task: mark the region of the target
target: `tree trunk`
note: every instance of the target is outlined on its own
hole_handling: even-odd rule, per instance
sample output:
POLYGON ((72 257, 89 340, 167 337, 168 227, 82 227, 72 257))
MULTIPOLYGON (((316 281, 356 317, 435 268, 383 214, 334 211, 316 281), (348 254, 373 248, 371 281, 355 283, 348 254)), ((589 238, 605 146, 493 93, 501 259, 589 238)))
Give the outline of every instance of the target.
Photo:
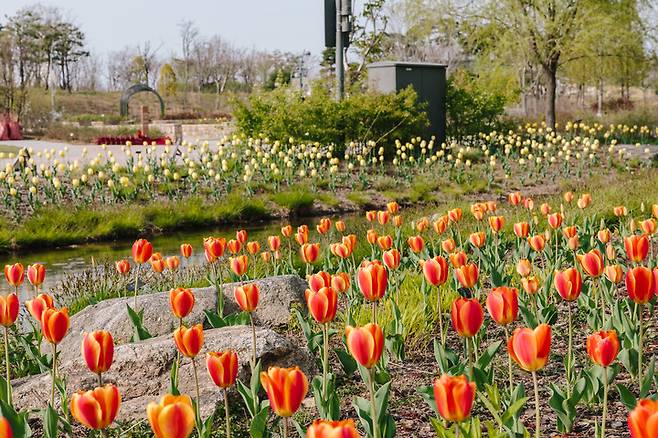
POLYGON ((547 126, 554 129, 556 124, 556 92, 557 82, 556 78, 557 70, 557 63, 552 63, 544 67, 544 71, 546 78, 546 99, 545 118, 547 126))

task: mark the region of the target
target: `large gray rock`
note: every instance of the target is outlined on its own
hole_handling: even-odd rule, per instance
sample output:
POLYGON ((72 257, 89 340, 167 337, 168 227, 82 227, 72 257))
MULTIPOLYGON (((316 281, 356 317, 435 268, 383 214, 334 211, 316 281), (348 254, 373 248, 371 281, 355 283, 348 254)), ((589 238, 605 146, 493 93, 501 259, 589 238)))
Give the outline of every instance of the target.
MULTIPOLYGON (((118 345, 115 350, 115 360, 110 371, 104 374, 104 381, 118 386, 123 398, 119 416, 121 420, 144 418, 146 405, 152 401, 156 401, 169 390, 170 370, 177 356, 177 350, 171 334, 140 342, 118 345)), ((204 416, 210 414, 222 397, 222 391, 214 385, 207 372, 205 364, 205 352, 234 349, 238 355, 239 373, 238 377, 248 385, 251 371, 249 365, 252 349, 252 337, 251 328, 247 326, 234 326, 225 328, 205 330, 204 348, 196 359, 200 388, 201 408, 204 416)), ((310 381, 314 371, 313 359, 307 349, 294 344, 285 337, 268 328, 257 328, 257 357, 262 360, 263 370, 272 365, 288 367, 299 366, 307 375, 310 381)), ((45 406, 51 383, 51 376, 47 373, 14 381, 14 400, 18 408, 40 409, 45 406)), ((66 378, 69 395, 78 390, 86 390, 97 386, 97 377, 87 369, 78 349, 78 355, 73 359, 62 360, 59 367, 59 375, 66 378)), ((194 397, 195 389, 191 359, 182 356, 179 374, 179 391, 194 397)), ((231 397, 240 397, 234 390, 231 397)))
MULTIPOLYGON (((66 361, 78 357, 83 333, 95 330, 105 330, 110 332, 118 345, 129 342, 134 330, 127 312, 126 303, 133 307, 133 297, 106 300, 86 308, 72 317, 70 330, 58 349, 62 352, 62 360, 66 361)), ((290 321, 290 309, 293 304, 303 305, 304 301, 304 292, 307 286, 306 282, 296 275, 284 275, 255 280, 260 290, 260 300, 254 318, 256 325, 268 327, 283 327, 290 321)), ((171 333, 178 327, 178 321, 171 313, 169 303, 169 291, 156 293, 137 296, 137 309, 144 311, 143 321, 145 327, 153 337, 171 333)), ((195 304, 191 314, 185 318, 186 325, 204 323, 204 310, 217 310, 217 294, 214 287, 203 288, 193 289, 195 296, 195 304)), ((234 288, 243 283, 229 283, 222 286, 225 302, 224 315, 240 311, 234 297, 234 288)))

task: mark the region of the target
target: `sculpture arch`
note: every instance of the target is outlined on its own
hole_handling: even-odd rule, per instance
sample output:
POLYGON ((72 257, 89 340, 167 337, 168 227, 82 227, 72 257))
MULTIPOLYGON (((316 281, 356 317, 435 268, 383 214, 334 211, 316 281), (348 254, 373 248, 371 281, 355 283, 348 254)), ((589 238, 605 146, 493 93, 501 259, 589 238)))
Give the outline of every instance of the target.
POLYGON ((138 93, 143 92, 149 92, 154 94, 158 98, 160 105, 160 116, 164 117, 165 110, 165 106, 164 101, 157 91, 147 85, 143 84, 135 84, 125 90, 122 95, 120 101, 120 113, 122 117, 126 117, 128 114, 128 103, 132 96, 138 93))

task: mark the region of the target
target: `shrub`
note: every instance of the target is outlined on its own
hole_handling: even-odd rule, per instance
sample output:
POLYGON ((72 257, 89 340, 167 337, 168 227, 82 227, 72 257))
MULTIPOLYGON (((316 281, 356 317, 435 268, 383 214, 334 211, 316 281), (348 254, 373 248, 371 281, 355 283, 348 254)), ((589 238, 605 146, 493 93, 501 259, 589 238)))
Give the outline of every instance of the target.
POLYGON ((317 142, 336 145, 337 152, 341 152, 345 145, 353 141, 361 143, 372 140, 390 145, 396 139, 408 139, 421 133, 428 127, 428 118, 424 111, 424 105, 418 103, 415 91, 411 88, 393 94, 380 94, 372 92, 352 94, 339 103, 335 101, 326 87, 317 82, 313 87, 310 96, 304 96, 302 92, 288 87, 282 87, 254 94, 245 101, 234 101, 234 115, 238 129, 243 134, 256 137, 261 136, 275 140, 286 141, 290 138, 305 142, 317 142))
POLYGON ((475 135, 481 132, 488 132, 501 129, 503 123, 500 117, 504 111, 507 98, 501 92, 485 90, 478 82, 474 75, 465 71, 458 71, 448 80, 447 87, 446 118, 446 132, 448 137, 460 138, 471 135, 475 135))

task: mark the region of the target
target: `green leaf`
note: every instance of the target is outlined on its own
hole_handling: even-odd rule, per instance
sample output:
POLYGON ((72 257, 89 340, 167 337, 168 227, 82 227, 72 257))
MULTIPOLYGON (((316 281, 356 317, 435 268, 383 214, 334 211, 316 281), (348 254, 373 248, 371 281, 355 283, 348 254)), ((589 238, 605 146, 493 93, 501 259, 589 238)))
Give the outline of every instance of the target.
POLYGON ((650 391, 654 376, 655 364, 655 357, 653 357, 647 369, 642 373, 646 373, 643 378, 639 396, 639 398, 646 398, 650 391))
POLYGON ((262 438, 266 437, 267 429, 267 424, 268 414, 269 408, 263 408, 254 416, 251 422, 249 431, 250 437, 255 438, 262 438))
POLYGON ((340 362, 344 372, 347 376, 351 376, 358 368, 358 364, 354 358, 352 357, 350 353, 343 349, 336 349, 335 352, 340 362))
POLYGON ((629 411, 635 408, 637 401, 635 397, 627 387, 622 384, 617 384, 616 386, 620 396, 620 399, 624 405, 629 411))
POLYGON ((143 309, 137 313, 131 308, 129 304, 126 304, 128 314, 134 329, 134 333, 132 339, 133 342, 140 341, 152 338, 152 335, 144 328, 143 323, 143 309))
POLYGON ((516 414, 525 404, 530 397, 524 397, 514 401, 504 412, 502 418, 502 423, 506 423, 513 418, 516 414))
POLYGON ((495 356, 503 342, 504 341, 498 341, 489 345, 476 362, 475 366, 480 369, 483 370, 487 368, 495 356))
POLYGON ((44 413, 44 430, 46 438, 57 438, 58 432, 58 414, 49 403, 44 413))
POLYGON ((176 359, 173 364, 170 373, 170 393, 176 396, 180 394, 178 387, 178 378, 179 364, 180 354, 178 354, 176 359))

